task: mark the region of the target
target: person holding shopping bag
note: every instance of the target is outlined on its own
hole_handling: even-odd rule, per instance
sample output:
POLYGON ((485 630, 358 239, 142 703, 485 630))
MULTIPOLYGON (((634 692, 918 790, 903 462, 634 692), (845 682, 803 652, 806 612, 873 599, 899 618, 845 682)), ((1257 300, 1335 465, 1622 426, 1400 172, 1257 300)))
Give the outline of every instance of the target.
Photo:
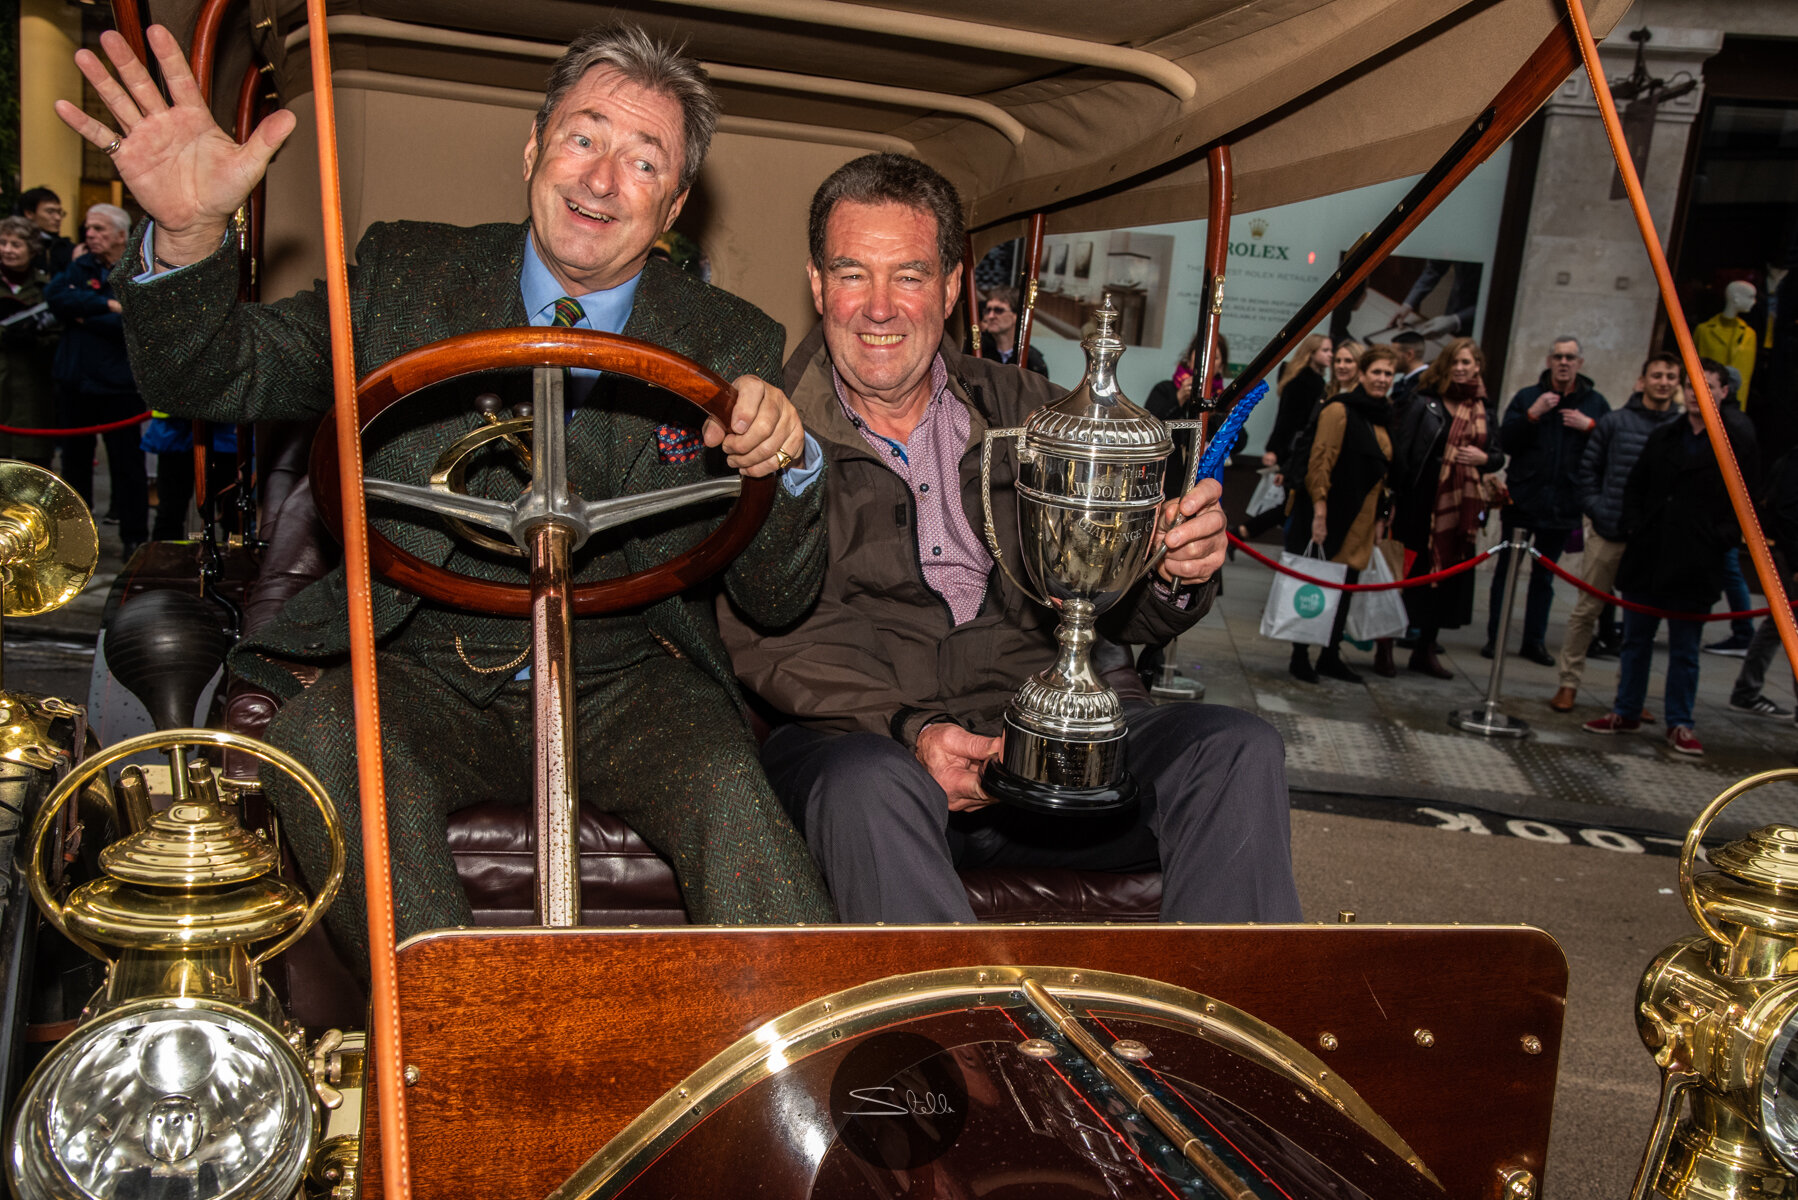
MULTIPOLYGON (((1387 396, 1396 371, 1397 356, 1390 346, 1375 345, 1358 357, 1356 386, 1331 398, 1322 409, 1302 480, 1293 480, 1293 504, 1287 530, 1287 549, 1298 553, 1315 543, 1328 560, 1347 566, 1346 583, 1355 583, 1377 545, 1392 449, 1387 396)), ((1341 661, 1339 649, 1349 605, 1339 602, 1331 637, 1313 667, 1306 644, 1293 644, 1290 673, 1303 682, 1316 683, 1320 675, 1358 684, 1362 677, 1341 661)))

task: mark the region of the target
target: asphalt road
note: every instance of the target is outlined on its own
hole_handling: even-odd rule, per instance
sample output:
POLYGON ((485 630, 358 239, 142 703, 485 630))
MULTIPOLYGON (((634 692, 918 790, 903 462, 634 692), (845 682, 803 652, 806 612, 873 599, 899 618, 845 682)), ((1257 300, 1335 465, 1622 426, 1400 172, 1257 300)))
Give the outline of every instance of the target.
POLYGON ((1640 973, 1659 949, 1696 931, 1676 892, 1676 860, 1671 857, 1435 830, 1394 822, 1295 809, 1293 816, 1294 862, 1305 912, 1314 919, 1331 919, 1338 909, 1353 909, 1361 922, 1434 923, 1528 923, 1555 936, 1569 960, 1570 990, 1553 1130, 1543 1192, 1545 1200, 1614 1200, 1628 1194, 1653 1118, 1659 1087, 1658 1072, 1635 1031, 1633 1013, 1640 973))

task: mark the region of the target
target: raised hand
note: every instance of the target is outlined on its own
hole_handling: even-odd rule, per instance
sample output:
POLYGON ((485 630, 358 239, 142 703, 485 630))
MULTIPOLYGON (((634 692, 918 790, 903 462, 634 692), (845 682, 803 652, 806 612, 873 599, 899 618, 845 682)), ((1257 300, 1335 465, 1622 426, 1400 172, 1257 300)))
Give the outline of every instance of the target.
POLYGON ((202 259, 219 247, 233 214, 262 178, 272 156, 296 126, 296 117, 285 109, 267 116, 242 146, 215 123, 173 34, 160 25, 151 25, 145 34, 169 87, 171 103, 164 100, 144 64, 137 59, 122 36, 110 30, 102 34, 101 43, 118 76, 88 49, 76 52, 75 62, 115 118, 117 133, 64 99, 56 102, 56 114, 79 135, 111 155, 125 185, 157 224, 155 252, 167 264, 182 265, 202 259))

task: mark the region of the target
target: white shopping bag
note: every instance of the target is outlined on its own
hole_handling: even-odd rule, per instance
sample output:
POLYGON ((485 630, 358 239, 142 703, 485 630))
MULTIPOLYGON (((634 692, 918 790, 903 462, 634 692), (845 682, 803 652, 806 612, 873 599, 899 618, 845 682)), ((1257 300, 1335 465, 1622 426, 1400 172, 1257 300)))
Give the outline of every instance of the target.
POLYGON ((1251 517, 1256 516, 1283 506, 1286 498, 1285 488, 1275 480, 1279 473, 1278 467, 1263 467, 1259 473, 1260 477, 1247 505, 1245 515, 1251 517))
MULTIPOLYGON (((1409 618, 1398 589, 1384 591, 1345 593, 1350 606, 1345 625, 1345 637, 1356 642, 1372 642, 1380 638, 1404 636, 1409 626, 1409 618)), ((1359 583, 1389 583, 1394 581, 1394 576, 1386 556, 1378 545, 1371 554, 1368 568, 1361 573, 1359 583)))
POLYGON ((1314 541, 1303 555, 1283 551, 1280 564, 1309 578, 1301 579, 1276 572, 1264 611, 1260 631, 1263 636, 1298 643, 1323 646, 1329 644, 1338 604, 1343 594, 1338 588, 1326 587, 1311 579, 1340 585, 1346 577, 1347 566, 1323 559, 1320 547, 1314 541))

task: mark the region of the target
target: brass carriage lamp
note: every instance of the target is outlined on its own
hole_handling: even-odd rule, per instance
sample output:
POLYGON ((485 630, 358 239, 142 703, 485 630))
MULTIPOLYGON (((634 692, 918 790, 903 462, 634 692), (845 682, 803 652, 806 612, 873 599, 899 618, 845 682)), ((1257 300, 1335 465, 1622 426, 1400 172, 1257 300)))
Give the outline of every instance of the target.
POLYGON ((321 784, 296 760, 259 742, 221 730, 165 730, 130 739, 86 760, 49 795, 32 825, 27 882, 48 923, 108 965, 106 983, 83 1014, 83 1021, 34 1071, 22 1092, 11 1131, 7 1168, 13 1191, 29 1200, 119 1200, 134 1196, 215 1196, 260 1200, 290 1197, 300 1183, 319 1133, 319 1101, 335 1095, 307 1061, 303 1033, 287 1019, 260 976, 259 964, 293 944, 324 914, 341 881, 346 856, 335 810, 321 784), (186 764, 186 785, 164 812, 149 814, 142 827, 100 853, 103 877, 77 887, 63 903, 52 894, 43 869, 43 846, 63 805, 110 766, 152 749, 186 764), (244 752, 293 776, 320 810, 332 848, 332 869, 314 902, 273 874, 278 855, 270 843, 242 829, 204 760, 185 761, 194 744, 244 752))
POLYGON ((1719 795, 1699 816, 1685 838, 1679 865, 1680 892, 1703 933, 1670 946, 1652 961, 1638 989, 1637 1027, 1664 1074, 1659 1110, 1631 1199, 1641 1200, 1658 1193, 1676 1200, 1730 1200, 1751 1196, 1798 1196, 1798 826, 1768 825, 1708 855, 1712 871, 1694 875, 1694 861, 1706 829, 1724 807, 1748 791, 1773 781, 1798 779, 1798 769, 1787 768, 1750 776, 1719 795))

